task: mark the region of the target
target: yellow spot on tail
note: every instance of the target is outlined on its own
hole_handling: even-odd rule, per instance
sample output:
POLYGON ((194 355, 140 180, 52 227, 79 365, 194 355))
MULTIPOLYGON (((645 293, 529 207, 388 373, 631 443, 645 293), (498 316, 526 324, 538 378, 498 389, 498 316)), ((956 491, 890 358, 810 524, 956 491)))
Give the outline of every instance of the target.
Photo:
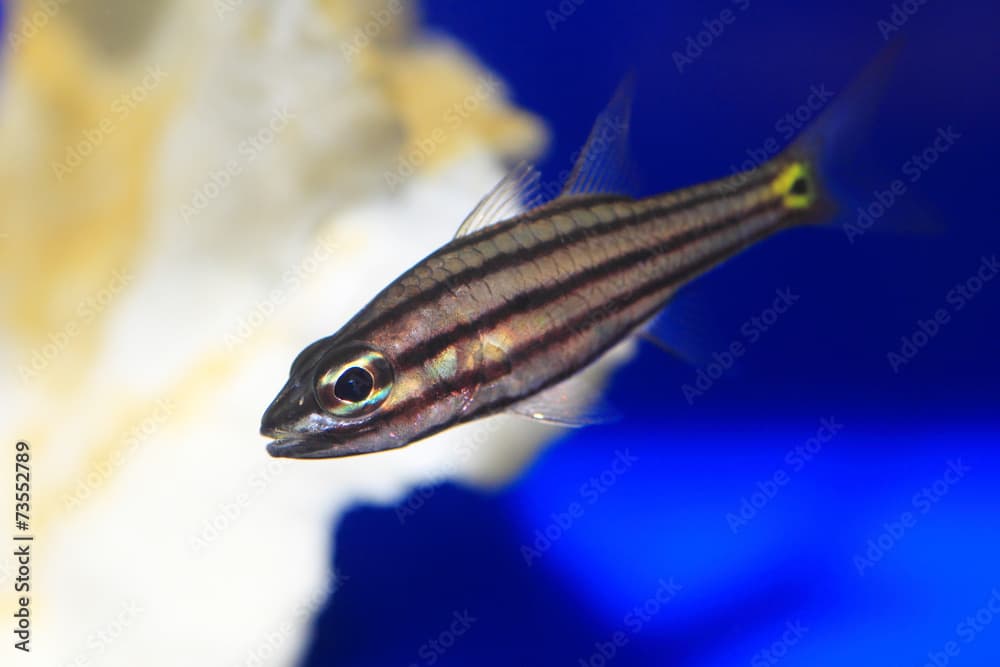
POLYGON ((810 207, 816 201, 816 187, 808 164, 801 162, 793 162, 783 169, 772 183, 772 190, 775 194, 780 195, 786 207, 793 209, 802 209, 810 207))

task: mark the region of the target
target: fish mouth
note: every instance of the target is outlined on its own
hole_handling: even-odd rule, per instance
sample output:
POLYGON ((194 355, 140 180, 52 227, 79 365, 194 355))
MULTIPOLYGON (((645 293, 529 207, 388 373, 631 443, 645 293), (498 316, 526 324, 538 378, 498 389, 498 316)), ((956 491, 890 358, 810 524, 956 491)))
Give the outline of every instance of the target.
POLYGON ((267 443, 266 448, 269 455, 276 458, 312 459, 335 458, 340 458, 370 453, 372 449, 357 445, 332 440, 328 435, 319 434, 313 435, 275 434, 262 433, 263 435, 274 438, 271 442, 267 443))
POLYGON ((330 442, 328 438, 322 438, 306 436, 290 436, 286 437, 277 437, 266 445, 267 452, 273 457, 278 458, 324 458, 337 456, 332 449, 336 444, 330 442))
POLYGON ((350 433, 333 432, 333 429, 308 431, 299 431, 289 427, 289 415, 283 413, 284 403, 277 401, 266 411, 260 426, 260 434, 272 440, 265 445, 269 455, 276 458, 314 459, 331 458, 341 458, 394 448, 402 445, 382 446, 374 445, 366 435, 370 435, 371 427, 350 430, 350 433))
POLYGON ((323 458, 337 455, 329 451, 339 444, 327 433, 297 431, 293 425, 303 421, 302 412, 303 401, 294 400, 293 392, 297 387, 291 380, 269 406, 262 417, 259 431, 261 435, 273 440, 267 444, 267 451, 274 458, 323 458))

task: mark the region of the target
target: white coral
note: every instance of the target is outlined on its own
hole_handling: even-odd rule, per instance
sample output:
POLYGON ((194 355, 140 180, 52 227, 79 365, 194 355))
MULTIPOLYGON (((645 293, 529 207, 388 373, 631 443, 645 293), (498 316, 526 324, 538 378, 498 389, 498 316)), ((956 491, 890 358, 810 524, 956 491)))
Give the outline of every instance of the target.
MULTIPOLYGON (((4 199, 2 283, 19 285, 4 309, 2 389, 4 440, 28 439, 35 455, 33 613, 39 630, 32 648, 34 665, 290 664, 301 649, 307 626, 329 589, 332 519, 358 499, 391 503, 422 481, 452 476, 494 483, 516 470, 551 430, 515 420, 484 420, 392 454, 313 462, 270 460, 256 431, 260 415, 283 381, 290 361, 303 345, 331 332, 400 271, 449 238, 464 215, 501 175, 500 155, 523 154, 541 143, 539 126, 495 96, 459 127, 442 121, 439 109, 472 94, 485 73, 452 44, 413 40, 408 12, 397 3, 234 0, 150 2, 144 40, 112 58, 100 53, 101 25, 50 2, 24 3, 12 26, 54 8, 43 26, 16 45, 0 110, 0 190, 4 199), (398 175, 399 157, 439 126, 446 132, 412 177, 390 193, 386 174, 398 175), (66 153, 91 143, 87 157, 66 153), (73 161, 65 174, 52 165, 73 161), (156 67, 166 73, 150 85, 156 67)), ((3 610, 12 609, 10 561, 0 563, 3 610)))

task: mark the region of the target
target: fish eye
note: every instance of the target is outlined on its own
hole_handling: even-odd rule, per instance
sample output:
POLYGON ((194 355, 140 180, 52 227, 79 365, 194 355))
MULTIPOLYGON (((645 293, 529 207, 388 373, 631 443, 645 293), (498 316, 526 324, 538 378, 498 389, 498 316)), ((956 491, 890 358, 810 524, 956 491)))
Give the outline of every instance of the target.
POLYGON ((364 400, 369 396, 374 385, 374 378, 370 372, 362 368, 356 366, 347 369, 337 380, 334 386, 334 395, 345 402, 356 403, 364 400))
POLYGON ((321 365, 315 386, 315 394, 320 407, 327 412, 336 416, 349 417, 360 416, 374 410, 387 398, 393 383, 393 375, 391 366, 382 353, 369 349, 355 349, 337 354, 327 362, 321 365))
POLYGON ((793 183, 790 189, 790 193, 797 195, 805 195, 809 193, 809 181, 804 177, 800 175, 793 183))

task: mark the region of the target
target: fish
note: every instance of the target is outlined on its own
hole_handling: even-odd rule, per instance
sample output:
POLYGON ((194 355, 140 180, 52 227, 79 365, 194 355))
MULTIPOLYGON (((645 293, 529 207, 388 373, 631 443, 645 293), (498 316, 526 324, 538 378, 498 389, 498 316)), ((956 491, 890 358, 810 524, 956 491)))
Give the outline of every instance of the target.
POLYGON ((632 94, 625 85, 598 118, 563 189, 553 200, 538 202, 540 174, 528 164, 513 169, 472 211, 452 240, 430 254, 382 290, 340 330, 305 347, 292 363, 288 380, 262 417, 260 433, 270 439, 266 449, 272 457, 333 458, 397 449, 457 425, 504 412, 574 427, 591 421, 583 401, 572 398, 593 395, 581 388, 582 372, 630 336, 641 334, 680 288, 740 252, 781 231, 830 219, 837 208, 824 183, 822 158, 834 123, 822 121, 769 161, 742 172, 655 196, 635 198, 628 194, 632 171, 627 145, 632 94))

